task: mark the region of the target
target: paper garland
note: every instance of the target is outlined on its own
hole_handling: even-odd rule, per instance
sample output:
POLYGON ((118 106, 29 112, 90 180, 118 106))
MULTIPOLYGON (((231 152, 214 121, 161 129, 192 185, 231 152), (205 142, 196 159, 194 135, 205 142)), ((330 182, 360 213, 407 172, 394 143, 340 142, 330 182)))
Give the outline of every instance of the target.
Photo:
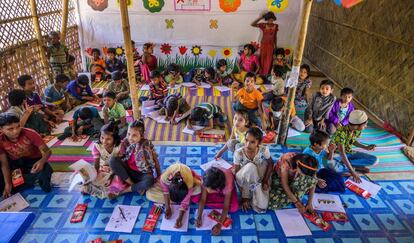
POLYGON ((87 3, 92 9, 97 11, 101 11, 105 10, 108 6, 108 0, 88 0, 87 3))
POLYGON ((268 10, 274 12, 283 12, 286 7, 287 9, 288 5, 288 0, 267 0, 267 2, 268 10))
POLYGON ((227 13, 230 12, 235 12, 241 4, 241 0, 219 0, 219 5, 222 10, 227 13))
POLYGON ((159 12, 160 12, 164 5, 164 0, 143 0, 143 4, 145 9, 152 13, 159 12))
POLYGON ((224 48, 223 47, 221 54, 222 52, 222 56, 225 58, 228 58, 232 56, 233 52, 231 48, 226 48, 228 47, 224 48))
POLYGON ((174 19, 165 19, 166 27, 166 29, 173 29, 174 28, 173 23, 174 25, 174 19))
POLYGON ((161 45, 160 49, 162 53, 166 55, 170 55, 172 51, 172 48, 170 44, 166 43, 165 43, 161 45))
POLYGON ((218 29, 218 20, 216 19, 210 19, 210 29, 218 29))
POLYGON ((191 50, 193 55, 196 56, 198 56, 202 54, 202 50, 200 46, 196 45, 194 46, 193 46, 191 50))

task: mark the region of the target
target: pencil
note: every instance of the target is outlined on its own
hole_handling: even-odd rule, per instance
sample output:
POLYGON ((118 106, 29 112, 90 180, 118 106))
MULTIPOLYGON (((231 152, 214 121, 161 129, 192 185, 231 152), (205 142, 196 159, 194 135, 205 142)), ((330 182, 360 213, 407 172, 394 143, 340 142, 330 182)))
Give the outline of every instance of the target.
POLYGON ((124 214, 123 213, 122 208, 119 206, 120 213, 122 217, 126 222, 127 220, 124 214))

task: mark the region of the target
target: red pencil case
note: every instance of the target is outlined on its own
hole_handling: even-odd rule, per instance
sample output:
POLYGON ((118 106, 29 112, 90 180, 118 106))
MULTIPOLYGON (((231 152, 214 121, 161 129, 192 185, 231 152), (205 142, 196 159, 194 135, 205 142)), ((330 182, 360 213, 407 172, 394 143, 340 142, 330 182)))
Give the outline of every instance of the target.
MULTIPOLYGON (((209 214, 208 217, 213 220, 217 222, 219 221, 221 214, 221 213, 216 210, 212 210, 209 214)), ((227 216, 223 223, 223 226, 227 228, 228 227, 232 224, 232 219, 228 217, 227 216)))
POLYGON ((372 196, 371 195, 369 192, 361 188, 349 181, 347 181, 346 180, 345 185, 348 189, 352 191, 358 195, 364 198, 365 199, 367 199, 372 196))
POLYGON ((87 209, 87 204, 77 204, 77 205, 74 210, 71 218, 70 223, 77 223, 82 222, 87 209))
POLYGON ((347 222, 349 221, 346 213, 334 212, 322 212, 322 219, 328 222, 329 221, 343 222, 347 222))
POLYGON ((147 218, 142 229, 142 231, 151 232, 153 232, 154 229, 162 211, 162 207, 161 206, 153 205, 147 218))
POLYGON ((324 231, 329 231, 331 228, 333 226, 321 218, 318 214, 315 213, 315 214, 304 213, 303 216, 309 220, 315 225, 320 228, 324 231))

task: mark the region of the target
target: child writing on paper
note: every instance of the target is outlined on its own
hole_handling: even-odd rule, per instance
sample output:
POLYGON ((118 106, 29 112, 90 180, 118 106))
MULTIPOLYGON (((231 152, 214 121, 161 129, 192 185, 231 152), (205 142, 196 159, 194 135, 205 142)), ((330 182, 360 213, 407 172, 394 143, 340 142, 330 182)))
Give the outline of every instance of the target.
POLYGON ((180 72, 180 67, 176 64, 173 63, 167 66, 166 74, 164 78, 167 84, 169 84, 169 86, 173 88, 176 84, 180 84, 184 82, 183 79, 183 78, 180 72))
POLYGON ((343 88, 341 91, 340 95, 340 99, 337 99, 334 103, 329 113, 328 118, 326 121, 327 131, 330 135, 334 134, 338 128, 349 124, 349 116, 351 112, 355 109, 353 103, 352 104, 353 94, 353 90, 350 88, 343 88))
POLYGON ((186 165, 178 162, 169 166, 162 174, 159 181, 150 189, 146 193, 147 199, 155 202, 165 204, 165 215, 168 220, 172 216, 171 202, 180 204, 180 208, 179 217, 176 219, 175 228, 181 228, 183 224, 182 220, 185 213, 189 208, 192 199, 195 195, 199 195, 201 192, 201 177, 186 165))
POLYGON ((150 100, 155 100, 156 102, 157 103, 162 101, 168 94, 168 86, 164 81, 160 72, 156 70, 151 72, 151 83, 149 84, 150 90, 150 100))
POLYGON ((51 154, 51 151, 44 142, 39 134, 33 130, 28 128, 22 128, 18 117, 7 112, 0 114, 0 163, 1 167, 0 176, 0 191, 4 199, 12 195, 11 194, 38 183, 41 189, 45 192, 51 192, 51 187, 50 181, 53 170, 47 162, 51 154), (19 168, 24 179, 24 183, 13 188, 12 179, 12 172, 19 168))
POLYGON ((213 85, 215 78, 215 71, 213 67, 210 67, 206 68, 194 68, 189 71, 184 77, 184 82, 192 82, 196 84, 198 86, 200 86, 202 81, 203 82, 208 83, 208 84, 213 85))
POLYGON ((132 101, 130 97, 129 85, 126 79, 123 79, 122 74, 122 73, 118 71, 114 71, 111 76, 112 80, 109 84, 108 86, 108 90, 106 91, 114 92, 116 95, 116 100, 123 105, 125 109, 129 109, 132 105, 132 101))
POLYGON ((191 109, 191 108, 185 99, 178 93, 169 95, 165 98, 164 98, 162 106, 164 107, 160 109, 160 115, 166 115, 165 121, 170 121, 170 123, 174 125, 177 124, 176 118, 183 115, 185 113, 191 109))
POLYGON ((280 209, 286 207, 292 202, 302 215, 305 211, 313 212, 312 201, 317 182, 316 173, 318 169, 318 161, 312 156, 306 154, 286 153, 280 157, 279 161, 276 163, 272 177, 269 202, 269 209, 280 209), (303 205, 301 200, 306 193, 308 194, 308 202, 306 207, 303 205))
POLYGON ((236 212, 239 208, 239 206, 236 189, 234 186, 234 177, 232 172, 228 169, 221 168, 215 167, 210 167, 205 173, 203 177, 202 190, 201 195, 195 196, 194 200, 197 201, 199 200, 199 205, 196 218, 196 226, 201 227, 203 223, 202 218, 204 208, 206 205, 211 208, 222 209, 222 213, 220 219, 220 223, 217 223, 212 229, 212 235, 219 235, 221 231, 222 224, 226 218, 229 212, 231 213, 236 212))
POLYGON ((82 104, 88 101, 92 101, 99 98, 97 96, 93 94, 92 90, 89 84, 89 77, 83 74, 77 77, 77 79, 73 80, 67 85, 67 89, 69 93, 72 105, 75 106, 82 104))
POLYGON ((222 157, 223 154, 228 150, 232 152, 233 152, 239 148, 245 143, 246 133, 248 131, 249 127, 249 122, 248 115, 246 112, 242 111, 236 111, 233 120, 233 126, 230 138, 227 142, 217 154, 215 157, 216 160, 222 157))
POLYGON ((227 121, 227 117, 222 111, 220 107, 214 104, 208 103, 200 103, 192 110, 189 118, 187 121, 187 125, 189 129, 193 129, 193 125, 201 126, 205 127, 200 130, 196 131, 197 135, 205 131, 213 129, 215 124, 221 127, 225 127, 227 121))
POLYGON ((329 139, 329 135, 322 131, 316 131, 310 135, 309 139, 311 145, 304 150, 303 153, 313 156, 317 160, 319 165, 317 175, 318 179, 317 190, 322 192, 335 191, 344 192, 345 188, 342 176, 338 173, 328 168, 327 162, 333 159, 334 152, 336 148, 336 144, 330 144, 328 147, 329 139))
POLYGON ((68 137, 71 137, 73 141, 77 141, 81 139, 81 135, 86 135, 97 138, 99 135, 100 130, 104 123, 103 122, 96 107, 92 106, 84 106, 86 107, 81 107, 76 110, 73 115, 73 119, 72 123, 70 127, 65 128, 63 135, 59 136, 59 140, 62 140, 68 137))
POLYGON ((137 192, 143 195, 155 182, 153 171, 155 169, 157 177, 161 176, 161 172, 157 154, 151 141, 145 138, 145 129, 143 120, 137 120, 129 124, 127 135, 127 137, 121 142, 125 149, 125 151, 121 157, 112 157, 110 160, 110 166, 115 175, 119 176, 124 181, 128 184, 127 188, 120 193, 137 192))
POLYGON ((260 213, 267 210, 269 198, 270 180, 273 167, 273 161, 270 155, 269 148, 261 144, 263 137, 263 133, 258 127, 252 127, 247 130, 244 146, 236 151, 234 154, 234 159, 233 163, 235 168, 235 173, 236 181, 240 189, 242 198, 242 209, 246 211, 251 208, 260 213))
POLYGON ((103 94, 103 101, 104 105, 103 109, 104 123, 107 124, 111 121, 115 123, 118 127, 119 131, 119 137, 124 138, 126 134, 127 130, 126 111, 122 104, 116 102, 116 94, 110 91, 108 91, 103 94))
POLYGON ((99 140, 95 143, 92 149, 92 155, 95 162, 94 166, 98 174, 96 180, 89 184, 84 185, 81 192, 102 198, 111 197, 109 190, 113 177, 113 173, 109 166, 109 161, 112 156, 120 156, 121 144, 120 146, 121 139, 118 134, 118 129, 115 123, 110 122, 101 128, 99 140))
POLYGON ((213 83, 210 83, 211 85, 215 84, 222 85, 231 85, 233 82, 233 80, 231 76, 232 70, 233 69, 227 70, 227 62, 225 59, 221 59, 217 61, 216 66, 216 78, 213 83))
POLYGON ((56 76, 54 84, 48 86, 44 91, 45 101, 54 105, 65 111, 69 111, 72 108, 68 94, 66 90, 66 87, 70 81, 69 77, 63 74, 60 74, 56 76))

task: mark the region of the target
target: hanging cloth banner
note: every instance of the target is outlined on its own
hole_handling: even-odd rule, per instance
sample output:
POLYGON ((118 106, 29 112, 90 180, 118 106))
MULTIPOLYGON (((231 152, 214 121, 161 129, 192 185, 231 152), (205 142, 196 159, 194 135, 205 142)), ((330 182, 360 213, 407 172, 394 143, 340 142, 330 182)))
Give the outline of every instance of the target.
POLYGON ((153 13, 157 12, 160 12, 164 5, 164 0, 143 0, 144 8, 146 8, 149 12, 153 13))
POLYGON ((288 0, 267 0, 267 2, 268 10, 274 12, 280 12, 284 11, 284 9, 288 7, 288 0))
POLYGON ((221 9, 225 12, 234 12, 238 9, 241 4, 241 0, 219 0, 219 5, 221 9))

